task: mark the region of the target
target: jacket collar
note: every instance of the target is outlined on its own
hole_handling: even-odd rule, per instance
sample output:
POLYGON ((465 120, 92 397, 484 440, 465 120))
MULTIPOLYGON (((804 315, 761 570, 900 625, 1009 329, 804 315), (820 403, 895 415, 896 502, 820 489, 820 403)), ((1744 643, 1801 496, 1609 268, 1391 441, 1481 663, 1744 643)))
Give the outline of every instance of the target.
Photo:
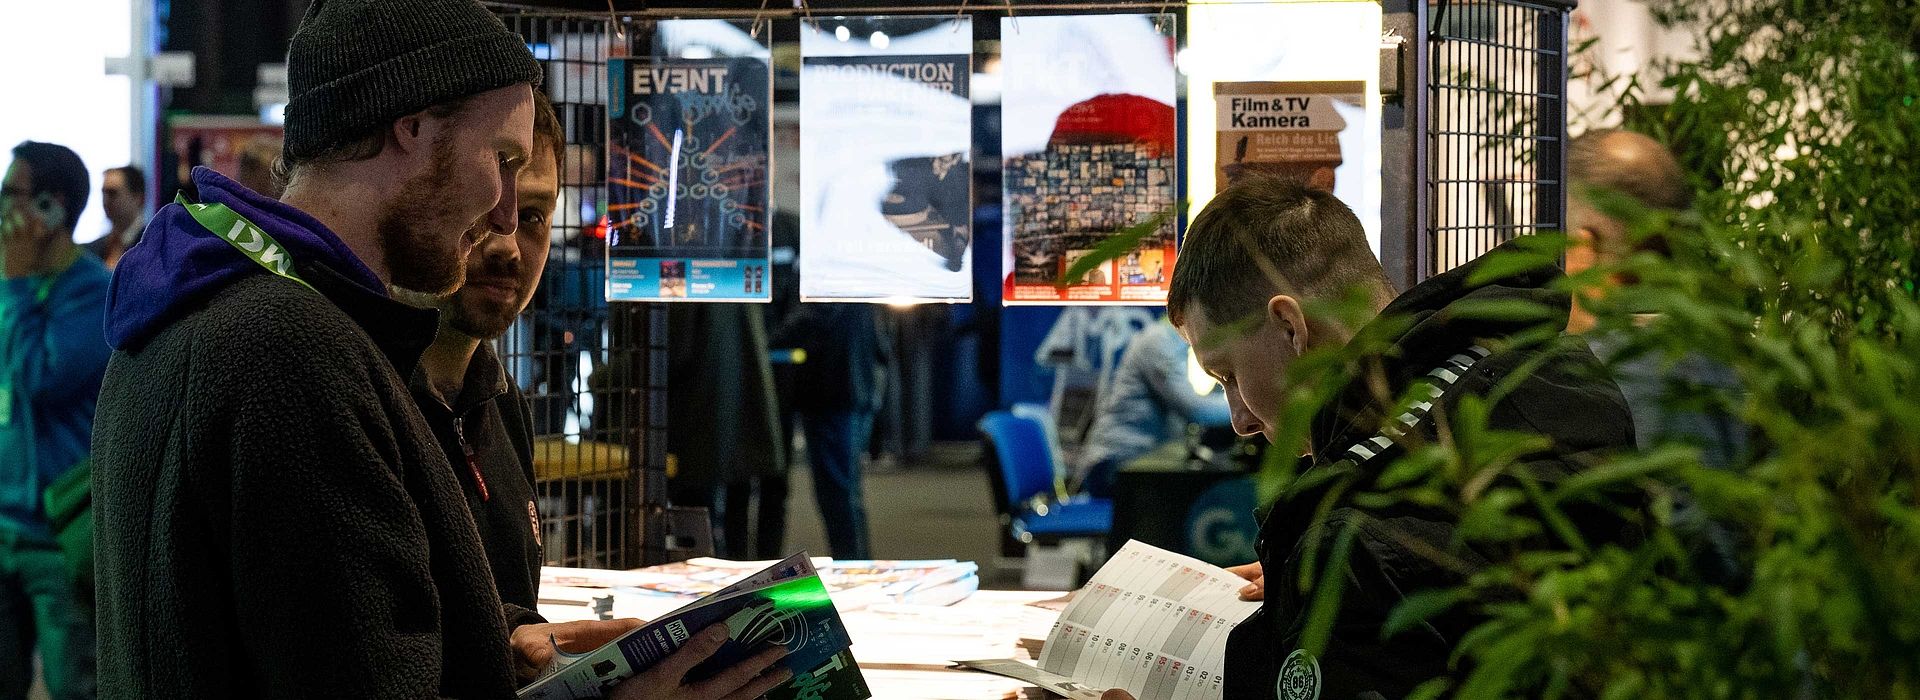
POLYGON ((508 393, 507 378, 503 367, 489 342, 482 341, 477 347, 467 366, 459 394, 452 398, 450 405, 432 385, 424 366, 417 366, 410 375, 409 388, 423 410, 432 414, 444 412, 449 419, 463 417, 478 407, 495 400, 508 393))
POLYGON ((318 292, 339 308, 367 333, 401 376, 412 376, 425 349, 431 344, 437 329, 439 311, 416 307, 394 299, 381 292, 370 289, 340 273, 327 264, 309 259, 296 259, 295 263, 298 273, 318 292))

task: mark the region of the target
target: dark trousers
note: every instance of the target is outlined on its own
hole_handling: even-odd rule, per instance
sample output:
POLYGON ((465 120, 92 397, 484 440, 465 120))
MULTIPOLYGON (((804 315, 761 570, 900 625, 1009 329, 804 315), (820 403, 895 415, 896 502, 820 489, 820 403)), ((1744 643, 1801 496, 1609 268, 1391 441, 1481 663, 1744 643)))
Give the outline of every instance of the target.
POLYGON ((832 556, 837 559, 871 559, 870 540, 862 482, 862 455, 871 437, 874 413, 866 411, 802 411, 802 420, 817 501, 827 534, 832 556))
POLYGON ((787 499, 789 491, 787 475, 783 473, 776 476, 772 475, 759 478, 755 483, 757 500, 754 559, 781 559, 790 553, 784 551, 787 514, 787 499))
POLYGON ((12 532, 0 532, 0 700, 24 700, 33 680, 32 658, 37 647, 52 700, 81 700, 95 697, 95 641, 92 625, 78 605, 74 580, 61 552, 49 544, 18 542, 12 532))

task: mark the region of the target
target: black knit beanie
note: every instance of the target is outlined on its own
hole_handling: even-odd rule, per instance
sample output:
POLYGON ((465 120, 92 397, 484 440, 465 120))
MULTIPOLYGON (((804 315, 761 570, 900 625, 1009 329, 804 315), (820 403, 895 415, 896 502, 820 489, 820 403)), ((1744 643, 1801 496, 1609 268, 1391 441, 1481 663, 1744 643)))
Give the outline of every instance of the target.
POLYGON ((519 83, 540 85, 542 72, 523 40, 475 0, 313 0, 291 41, 288 59, 290 101, 285 112, 285 157, 301 161, 383 129, 395 120, 441 103, 519 83))

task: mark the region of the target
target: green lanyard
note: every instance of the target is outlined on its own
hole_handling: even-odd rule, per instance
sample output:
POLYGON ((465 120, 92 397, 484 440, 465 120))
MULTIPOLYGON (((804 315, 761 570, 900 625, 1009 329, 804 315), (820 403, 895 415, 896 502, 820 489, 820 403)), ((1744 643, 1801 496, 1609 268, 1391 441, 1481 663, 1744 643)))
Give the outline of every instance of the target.
POLYGON ((315 289, 293 270, 292 262, 285 248, 263 230, 227 206, 220 204, 191 203, 181 194, 177 194, 175 202, 183 206, 197 222, 269 272, 300 284, 310 289, 315 289))

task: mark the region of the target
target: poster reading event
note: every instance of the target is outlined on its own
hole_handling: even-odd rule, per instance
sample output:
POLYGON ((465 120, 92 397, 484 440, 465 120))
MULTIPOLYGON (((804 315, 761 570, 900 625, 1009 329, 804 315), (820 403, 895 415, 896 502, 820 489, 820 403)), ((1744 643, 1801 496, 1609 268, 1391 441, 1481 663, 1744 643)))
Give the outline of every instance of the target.
POLYGON ((969 95, 972 42, 971 19, 946 17, 844 17, 801 22, 800 141, 800 291, 804 300, 967 302, 972 292, 971 106, 969 95))
MULTIPOLYGON (((686 58, 677 54, 714 55, 713 48, 610 60, 608 175, 608 299, 612 301, 766 301, 770 299, 769 267, 771 98, 770 66, 765 55, 686 58)), ((662 41, 687 35, 661 31, 662 41)), ((697 34, 689 46, 702 46, 697 34)))
POLYGON ((1176 219, 1175 21, 1173 15, 1095 15, 1002 18, 1004 218, 1004 300, 1010 305, 1111 304, 1155 305, 1164 303, 1177 252, 1176 219), (1163 222, 1122 255, 1103 261, 1075 279, 1066 279, 1069 268, 1115 234, 1156 218, 1163 222))

